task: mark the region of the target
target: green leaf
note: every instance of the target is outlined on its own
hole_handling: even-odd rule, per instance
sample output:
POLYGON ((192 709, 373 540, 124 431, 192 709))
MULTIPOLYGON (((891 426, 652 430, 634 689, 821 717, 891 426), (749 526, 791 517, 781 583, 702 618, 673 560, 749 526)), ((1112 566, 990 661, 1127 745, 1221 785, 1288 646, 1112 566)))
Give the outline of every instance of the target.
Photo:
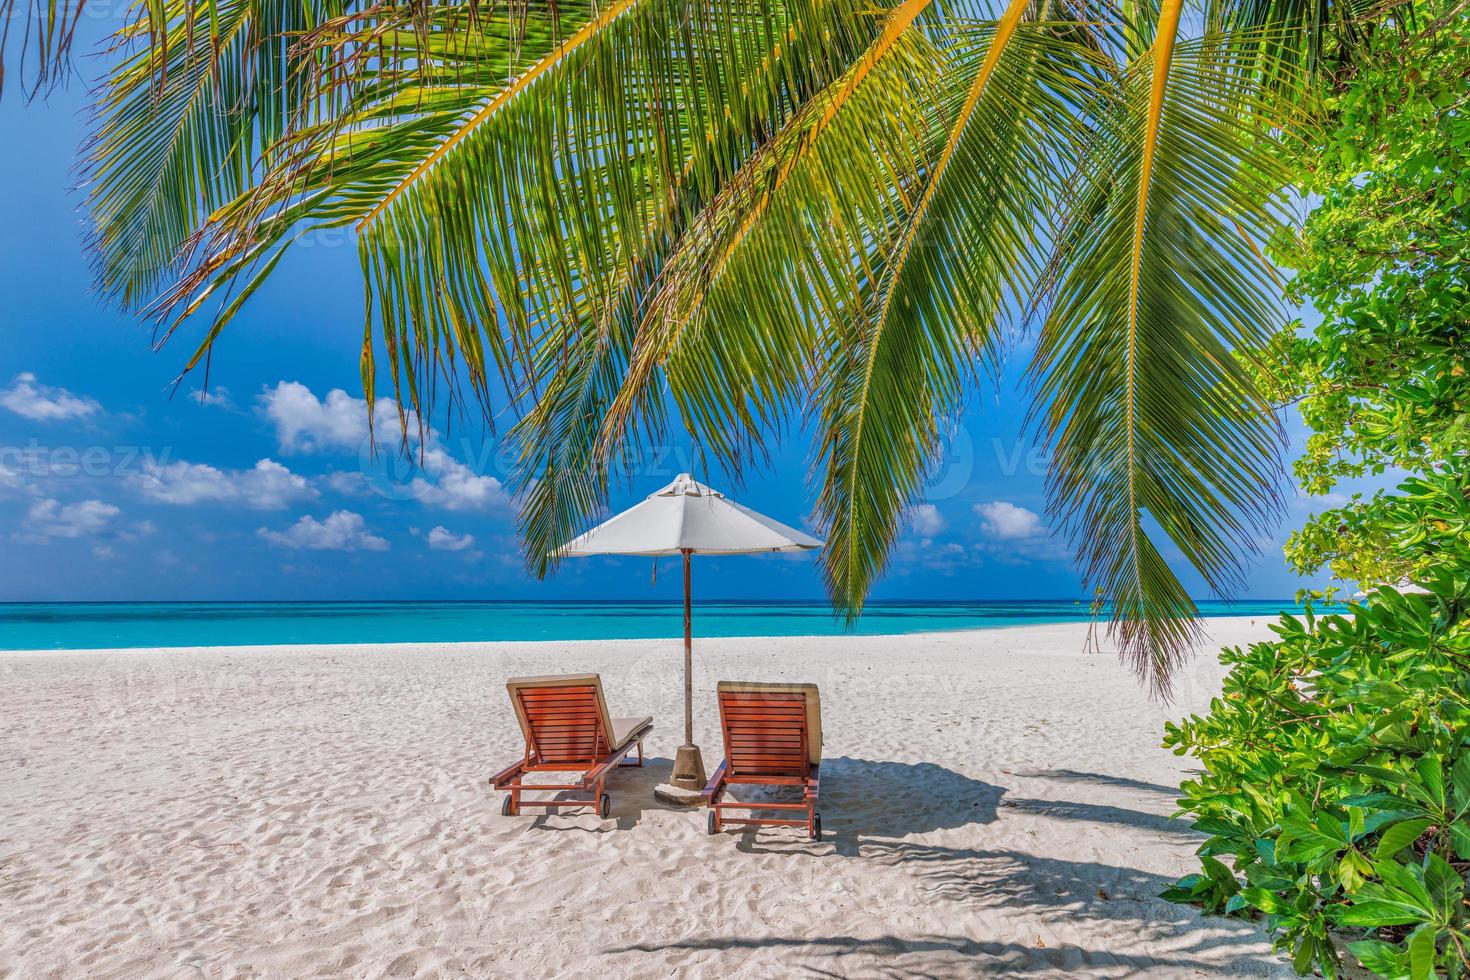
POLYGON ((1364 967, 1387 980, 1402 980, 1408 976, 1409 968, 1407 952, 1398 946, 1378 940, 1362 940, 1347 944, 1347 948, 1364 967))
POLYGON ((1470 825, 1463 820, 1459 820, 1449 828, 1450 837, 1456 856, 1462 860, 1470 860, 1470 825))
POLYGON ((1314 822, 1303 812, 1293 812, 1281 821, 1282 832, 1277 842, 1277 854, 1279 859, 1299 861, 1311 861, 1329 854, 1344 850, 1351 846, 1350 836, 1337 819, 1324 815, 1314 822))
POLYGON ((1450 925, 1465 899, 1466 882, 1454 868, 1436 853, 1431 852, 1426 855, 1423 871, 1426 889, 1442 925, 1450 925))
POLYGON ((1375 861, 1385 861, 1390 859, 1405 847, 1417 840, 1432 824, 1432 820, 1421 818, 1397 823, 1387 829, 1382 836, 1375 851, 1375 861))
POLYGON ((1391 925, 1404 925, 1438 921, 1440 914, 1423 880, 1423 872, 1416 867, 1387 861, 1374 863, 1374 869, 1383 882, 1367 882, 1352 897, 1352 905, 1344 909, 1335 907, 1330 913, 1340 925, 1373 928, 1391 925))
POLYGON ((1373 886, 1371 882, 1361 890, 1351 906, 1344 908, 1334 908, 1331 914, 1336 923, 1343 926, 1367 928, 1423 923, 1431 916, 1415 903, 1396 900, 1364 899, 1362 893, 1373 886))
POLYGON ((1226 887, 1232 895, 1239 887, 1238 881, 1232 871, 1222 862, 1212 857, 1205 856, 1201 858, 1201 862, 1209 879, 1217 884, 1226 887))
POLYGON ((1167 0, 1160 6, 1155 41, 1120 81, 1097 99, 1097 132, 1057 249, 1056 298, 1043 327, 1033 367, 1038 425, 1054 456, 1047 489, 1090 584, 1101 588, 1118 612, 1114 634, 1123 657, 1158 690, 1196 640, 1194 602, 1165 559, 1165 548, 1177 549, 1213 590, 1230 590, 1240 579, 1239 561, 1275 509, 1275 481, 1271 465, 1279 434, 1244 369, 1229 351, 1265 342, 1265 325, 1280 321, 1277 289, 1258 248, 1285 221, 1279 190, 1290 181, 1262 134, 1239 125, 1239 108, 1252 97, 1240 84, 1240 50, 1218 34, 1174 46, 1181 4, 1167 0), (1209 199, 1218 210, 1196 206, 1209 199))
POLYGON ((1259 887, 1247 887, 1240 892, 1241 897, 1253 907, 1269 914, 1281 914, 1290 910, 1289 906, 1275 893, 1259 887))
POLYGON ((1438 813, 1446 810, 1446 802, 1444 776, 1444 768, 1441 760, 1435 756, 1424 756, 1417 761, 1415 768, 1428 800, 1438 813))
POLYGON ((1406 944, 1408 952, 1411 980, 1435 980, 1436 942, 1438 930, 1436 926, 1427 923, 1415 929, 1408 938, 1406 944))
POLYGON ((1461 815, 1470 812, 1470 751, 1462 751, 1451 769, 1451 780, 1453 788, 1456 808, 1461 815))
POLYGON ((1345 890, 1350 893, 1355 892, 1373 872, 1373 865, 1367 858, 1354 849, 1348 849, 1339 861, 1336 870, 1336 878, 1345 890))
POLYGON ((1317 944, 1315 938, 1307 933, 1302 933, 1292 959, 1292 966, 1298 975, 1305 975, 1310 972, 1317 957, 1317 944))

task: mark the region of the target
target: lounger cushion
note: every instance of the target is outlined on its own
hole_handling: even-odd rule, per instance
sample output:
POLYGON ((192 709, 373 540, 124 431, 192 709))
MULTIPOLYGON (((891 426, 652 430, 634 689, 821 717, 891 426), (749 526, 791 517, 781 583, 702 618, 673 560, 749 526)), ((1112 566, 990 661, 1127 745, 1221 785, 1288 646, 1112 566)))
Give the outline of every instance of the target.
POLYGON ((623 747, 629 743, 637 733, 652 722, 652 716, 642 717, 615 717, 611 719, 612 747, 614 751, 623 747))
POLYGON ((820 703, 817 685, 808 683, 744 682, 722 681, 717 684, 717 691, 721 693, 760 694, 800 694, 805 696, 809 761, 814 765, 821 762, 822 738, 820 703))

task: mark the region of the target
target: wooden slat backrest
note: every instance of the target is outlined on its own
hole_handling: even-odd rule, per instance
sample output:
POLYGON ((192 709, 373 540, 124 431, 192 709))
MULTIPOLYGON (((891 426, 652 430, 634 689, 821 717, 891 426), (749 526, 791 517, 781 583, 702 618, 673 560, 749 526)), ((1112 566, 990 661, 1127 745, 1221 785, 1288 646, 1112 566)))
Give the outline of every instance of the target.
POLYGON ((609 752, 610 734, 605 729, 595 686, 564 686, 520 687, 515 691, 528 728, 528 755, 534 753, 537 763, 583 762, 594 763, 609 752))
POLYGON ((719 694, 725 753, 731 777, 788 776, 805 777, 809 771, 807 712, 806 698, 800 693, 723 692, 719 694))

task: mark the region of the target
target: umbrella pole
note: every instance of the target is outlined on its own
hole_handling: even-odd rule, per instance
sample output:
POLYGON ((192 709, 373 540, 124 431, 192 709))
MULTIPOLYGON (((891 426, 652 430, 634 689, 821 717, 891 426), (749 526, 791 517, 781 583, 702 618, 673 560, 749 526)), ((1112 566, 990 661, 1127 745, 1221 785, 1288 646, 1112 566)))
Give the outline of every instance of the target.
POLYGON ((681 551, 683 559, 684 598, 684 633, 685 743, 678 748, 670 781, 676 792, 681 790, 683 795, 656 794, 667 802, 683 805, 696 805, 703 802, 701 795, 706 783, 706 775, 700 751, 694 743, 692 717, 692 641, 691 550, 685 549, 681 551))
POLYGON ((684 615, 683 619, 684 631, 685 731, 685 745, 694 745, 692 719, 692 621, 691 552, 686 549, 683 554, 684 615))

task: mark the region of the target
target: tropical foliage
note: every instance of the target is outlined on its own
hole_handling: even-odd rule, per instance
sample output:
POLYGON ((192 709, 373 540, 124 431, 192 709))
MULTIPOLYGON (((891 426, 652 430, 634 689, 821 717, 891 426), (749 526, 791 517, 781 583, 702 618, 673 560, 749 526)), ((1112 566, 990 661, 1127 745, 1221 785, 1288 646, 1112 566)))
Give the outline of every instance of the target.
MULTIPOLYGON (((1427 30, 1438 10, 1420 10, 1418 31, 1380 33, 1350 80, 1326 105, 1338 122, 1304 147, 1294 163, 1305 190, 1321 198, 1298 235, 1281 236, 1274 251, 1278 264, 1297 272, 1289 288, 1296 300, 1310 300, 1323 320, 1310 334, 1294 323, 1273 340, 1269 356, 1256 361, 1263 389, 1276 401, 1294 403, 1313 432, 1293 469, 1305 493, 1327 495, 1341 479, 1394 470, 1430 474, 1440 462, 1470 454, 1470 179, 1470 30, 1463 19, 1450 19, 1427 30)), ((1430 557, 1426 550, 1404 551, 1386 530, 1399 503, 1391 493, 1355 498, 1312 518, 1287 544, 1288 560, 1305 574, 1327 566, 1338 580, 1374 583, 1410 579, 1430 557)))
POLYGON ((1283 619, 1274 629, 1279 639, 1224 651, 1220 660, 1231 669, 1209 712, 1166 727, 1165 745, 1199 760, 1201 774, 1183 784, 1180 807, 1209 838, 1200 848, 1202 870, 1183 879, 1164 896, 1227 914, 1261 915, 1300 971, 1339 975, 1339 944, 1381 977, 1421 979, 1470 976, 1470 926, 1466 876, 1470 869, 1470 473, 1458 468, 1401 487, 1399 516, 1385 528, 1412 541, 1424 533, 1427 521, 1440 529, 1418 580, 1429 592, 1402 594, 1388 586, 1337 615, 1283 619))
MULTIPOLYGON (((1160 690, 1192 639, 1195 608, 1169 561, 1181 560, 1227 593, 1276 505, 1278 432, 1250 369, 1230 354, 1260 347, 1283 318, 1263 250, 1288 220, 1282 139, 1297 139, 1313 113, 1312 82, 1343 67, 1380 10, 1348 1, 1211 0, 1187 15, 1181 0, 1005 0, 996 7, 938 0, 602 0, 535 0, 511 4, 417 0, 140 0, 116 37, 86 160, 100 289, 159 318, 165 338, 197 315, 203 323, 191 369, 298 240, 330 229, 353 230, 368 304, 361 375, 369 399, 387 375, 406 424, 439 404, 515 413, 525 552, 535 568, 604 506, 611 480, 650 442, 682 427, 709 461, 739 478, 791 427, 813 432, 816 514, 829 542, 823 561, 833 599, 854 615, 884 564, 970 385, 1000 362, 1011 327, 1039 323, 1031 376, 1037 431, 1052 449, 1051 513, 1073 542, 1089 584, 1108 598, 1124 657, 1160 690)), ((48 68, 69 40, 76 6, 51 0, 0 0, 0 12, 32 11, 28 31, 48 68)))
POLYGON ((1261 915, 1299 971, 1339 975, 1341 945, 1378 976, 1419 980, 1470 975, 1470 923, 1466 876, 1470 869, 1470 455, 1466 437, 1465 330, 1470 314, 1464 267, 1467 125, 1463 115, 1470 61, 1463 25, 1439 20, 1420 8, 1416 29, 1379 34, 1330 106, 1338 125, 1299 160, 1320 200, 1298 240, 1277 242, 1277 252, 1298 269, 1291 288, 1325 315, 1315 332, 1289 331, 1273 340, 1272 355, 1257 362, 1268 390, 1300 405, 1313 434, 1296 472, 1309 492, 1326 492, 1341 478, 1396 467, 1414 474, 1396 489, 1315 516, 1287 547, 1294 564, 1362 582, 1369 592, 1340 615, 1281 619, 1276 640, 1222 653, 1229 674, 1208 712, 1167 727, 1165 745, 1199 760, 1201 774, 1183 784, 1180 807, 1209 838, 1200 849, 1202 871, 1182 879, 1166 896, 1227 914, 1261 915), (1404 593, 1393 586, 1407 577, 1414 586, 1404 593))

